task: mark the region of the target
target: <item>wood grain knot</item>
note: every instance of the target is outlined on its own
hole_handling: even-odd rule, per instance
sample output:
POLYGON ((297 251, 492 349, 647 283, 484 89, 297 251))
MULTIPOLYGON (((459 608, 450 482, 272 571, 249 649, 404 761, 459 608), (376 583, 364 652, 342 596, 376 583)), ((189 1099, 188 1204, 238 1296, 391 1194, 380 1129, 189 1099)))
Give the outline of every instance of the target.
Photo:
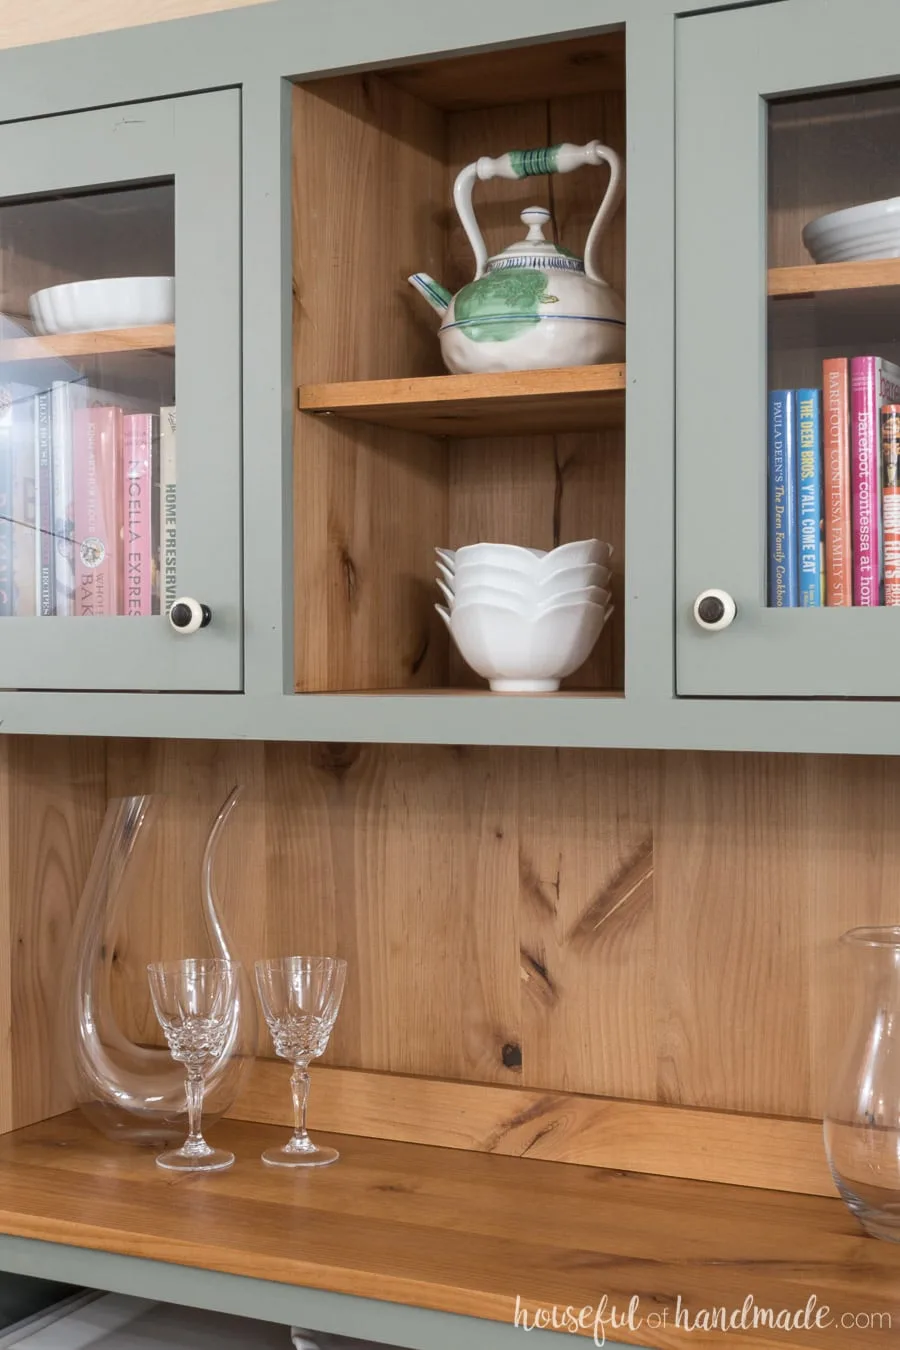
POLYGON ((315 767, 333 775, 339 780, 343 778, 360 757, 361 747, 354 743, 323 743, 316 744, 312 749, 312 761, 315 767))
POLYGON ((424 634, 418 649, 413 658, 410 668, 410 673, 415 676, 422 667, 425 661, 430 645, 430 634, 426 631, 424 634))
POLYGON ((547 887, 530 858, 521 847, 519 853, 519 877, 522 896, 544 917, 555 918, 558 910, 561 879, 561 854, 559 859, 555 876, 547 887))
POLYGON ((568 932, 566 939, 568 943, 584 945, 607 937, 623 923, 634 923, 653 899, 653 852, 652 839, 646 839, 607 884, 600 888, 589 901, 587 906, 568 932))
POLYGON ((520 960, 521 976, 527 991, 543 1007, 552 1007, 559 1001, 560 993, 544 962, 523 947, 520 951, 520 960))
POLYGON ((517 1070, 522 1068, 523 1058, 521 1046, 512 1042, 502 1045, 501 1056, 502 1062, 505 1068, 513 1070, 517 1070))
POLYGON ((352 557, 345 545, 340 548, 340 562, 343 578, 344 587, 348 604, 352 607, 356 600, 359 588, 359 582, 357 569, 352 557))
POLYGON ((526 1150, 532 1147, 537 1139, 547 1133, 554 1125, 554 1120, 547 1121, 547 1117, 558 1109, 558 1100, 553 1096, 540 1098, 500 1123, 484 1141, 483 1150, 487 1152, 494 1152, 504 1143, 504 1151, 521 1152, 519 1148, 509 1150, 509 1138, 525 1127, 540 1121, 547 1122, 522 1146, 526 1150))

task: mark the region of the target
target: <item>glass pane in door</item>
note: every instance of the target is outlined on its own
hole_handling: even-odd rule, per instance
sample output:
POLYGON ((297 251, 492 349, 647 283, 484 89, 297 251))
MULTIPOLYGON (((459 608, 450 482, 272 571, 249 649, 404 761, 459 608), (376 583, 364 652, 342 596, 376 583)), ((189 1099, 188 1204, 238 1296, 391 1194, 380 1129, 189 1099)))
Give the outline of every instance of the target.
POLYGON ((176 518, 175 425, 175 194, 172 180, 129 187, 0 203, 0 616, 46 618, 148 617, 166 612, 175 594, 176 518))
POLYGON ((882 85, 835 93, 809 94, 768 104, 768 604, 777 608, 900 605, 900 480, 897 475, 900 440, 900 122, 900 86, 882 85))

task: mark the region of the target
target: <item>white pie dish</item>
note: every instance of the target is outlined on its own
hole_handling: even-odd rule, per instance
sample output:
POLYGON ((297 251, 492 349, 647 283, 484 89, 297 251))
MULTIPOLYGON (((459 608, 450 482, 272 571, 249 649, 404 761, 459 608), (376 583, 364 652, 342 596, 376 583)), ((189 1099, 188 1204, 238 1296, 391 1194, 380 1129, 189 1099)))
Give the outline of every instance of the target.
POLYGON ((171 277, 125 277, 97 279, 63 284, 38 291, 29 298, 29 307, 36 331, 41 335, 49 335, 170 324, 175 320, 175 279, 171 277))
POLYGON ((900 197, 893 197, 831 212, 817 218, 807 224, 802 231, 804 245, 817 263, 865 260, 900 256, 900 197))

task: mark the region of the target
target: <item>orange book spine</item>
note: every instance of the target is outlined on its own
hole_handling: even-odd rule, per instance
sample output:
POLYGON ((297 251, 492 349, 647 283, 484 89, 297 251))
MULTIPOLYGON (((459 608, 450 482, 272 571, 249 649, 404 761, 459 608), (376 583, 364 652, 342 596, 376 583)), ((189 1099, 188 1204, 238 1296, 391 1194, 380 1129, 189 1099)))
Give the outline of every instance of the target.
POLYGON ((881 433, 883 482, 884 605, 900 605, 900 404, 886 404, 881 411, 881 433))
POLYGON ((849 434, 849 378, 847 357, 823 360, 823 451, 825 478, 825 602, 827 606, 851 606, 853 601, 852 548, 852 491, 850 473, 849 434))

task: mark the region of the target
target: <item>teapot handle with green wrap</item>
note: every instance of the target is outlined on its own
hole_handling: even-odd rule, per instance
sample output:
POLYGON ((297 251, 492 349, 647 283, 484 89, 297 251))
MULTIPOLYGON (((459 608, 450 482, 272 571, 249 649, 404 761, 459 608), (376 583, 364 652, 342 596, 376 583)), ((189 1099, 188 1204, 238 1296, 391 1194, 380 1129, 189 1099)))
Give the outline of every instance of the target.
POLYGON ((496 177, 515 179, 552 173, 566 173, 583 166, 609 165, 610 175, 607 189, 589 232, 585 247, 585 272, 593 281, 603 281, 596 266, 596 251, 604 228, 621 201, 624 188, 624 178, 621 160, 617 153, 596 139, 582 146, 567 143, 538 149, 510 151, 496 158, 484 156, 460 171, 454 183, 454 204, 475 256, 476 265, 475 280, 484 274, 488 256, 487 249, 475 216, 472 200, 472 191, 476 180, 486 181, 496 177))

